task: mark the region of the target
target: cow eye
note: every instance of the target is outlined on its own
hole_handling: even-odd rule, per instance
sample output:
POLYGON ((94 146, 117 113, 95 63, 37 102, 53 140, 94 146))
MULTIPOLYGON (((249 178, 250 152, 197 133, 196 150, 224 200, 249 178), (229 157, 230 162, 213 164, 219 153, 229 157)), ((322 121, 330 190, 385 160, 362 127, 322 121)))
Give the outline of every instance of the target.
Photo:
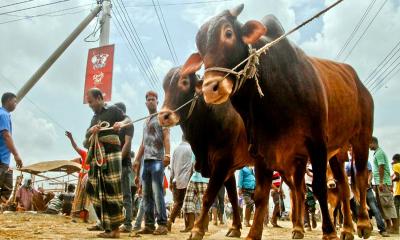
POLYGON ((227 38, 231 38, 233 35, 233 34, 232 30, 228 29, 225 33, 225 35, 227 38))
POLYGON ((183 82, 183 86, 187 87, 189 84, 189 82, 186 78, 183 82))

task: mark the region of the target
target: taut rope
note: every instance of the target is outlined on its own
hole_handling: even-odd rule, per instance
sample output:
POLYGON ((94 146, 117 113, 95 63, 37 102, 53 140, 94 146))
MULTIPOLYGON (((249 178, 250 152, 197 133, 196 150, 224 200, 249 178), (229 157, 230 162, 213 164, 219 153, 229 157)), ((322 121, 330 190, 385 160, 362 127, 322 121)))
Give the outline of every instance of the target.
POLYGON ((205 69, 205 72, 216 71, 227 73, 224 78, 219 79, 218 82, 222 81, 231 74, 236 76, 237 82, 232 93, 233 94, 240 88, 247 79, 251 78, 255 79, 258 91, 261 97, 265 96, 264 95, 259 84, 257 69, 257 65, 259 64, 259 57, 267 52, 267 50, 291 34, 309 23, 334 7, 344 0, 339 0, 334 3, 316 14, 288 32, 279 37, 271 42, 266 44, 258 50, 253 49, 251 45, 249 45, 249 56, 233 68, 231 69, 220 67, 213 67, 205 69), (245 63, 246 64, 243 70, 238 72, 235 70, 245 63))

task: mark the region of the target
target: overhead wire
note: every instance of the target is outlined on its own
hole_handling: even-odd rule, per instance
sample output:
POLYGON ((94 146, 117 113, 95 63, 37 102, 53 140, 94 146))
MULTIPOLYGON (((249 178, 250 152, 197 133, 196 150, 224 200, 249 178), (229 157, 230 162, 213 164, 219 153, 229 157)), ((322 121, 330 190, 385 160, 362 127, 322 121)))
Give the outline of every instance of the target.
POLYGON ((373 91, 373 94, 377 93, 381 88, 385 86, 388 82, 400 72, 400 63, 398 64, 397 64, 395 68, 393 68, 384 78, 383 77, 381 82, 377 84, 377 86, 370 90, 373 91), (390 75, 394 70, 395 72, 390 77, 390 75))
POLYGON ((376 1, 377 0, 372 0, 370 4, 368 6, 358 23, 357 23, 355 27, 340 50, 339 51, 335 59, 338 60, 351 41, 357 32, 364 21, 366 17, 369 13, 376 1))
MULTIPOLYGON (((150 83, 152 88, 156 88, 156 86, 154 82, 147 72, 141 59, 135 49, 132 45, 131 40, 132 42, 132 37, 128 37, 128 36, 121 23, 119 19, 120 16, 116 14, 113 15, 115 16, 114 18, 120 29, 122 34, 121 36, 125 38, 128 44, 129 48, 131 52, 135 57, 135 58, 139 64, 139 70, 145 79, 149 80, 145 82, 150 83)), ((125 23, 123 21, 123 23, 125 26, 126 27, 125 23)))
POLYGON ((33 9, 47 6, 52 5, 53 5, 66 2, 70 1, 72 0, 59 0, 59 1, 47 3, 46 4, 42 4, 38 5, 25 8, 13 10, 5 12, 0 13, 0 17, 2 15, 4 15, 17 12, 33 9))
MULTIPOLYGON (((55 123, 58 127, 65 131, 66 131, 66 128, 56 120, 48 113, 40 107, 32 100, 29 97, 25 96, 24 98, 29 102, 36 108, 44 115, 50 120, 55 123)), ((6 77, 1 73, 0 72, 0 77, 8 82, 12 86, 17 90, 18 90, 18 88, 11 80, 6 77)))
POLYGON ((392 72, 400 66, 400 61, 398 61, 400 58, 400 54, 384 71, 380 73, 380 75, 376 77, 374 82, 371 83, 369 87, 371 90, 371 91, 373 90, 385 80, 392 72), (393 68, 392 66, 397 62, 397 63, 393 68), (389 68, 391 70, 388 72, 389 68))
POLYGON ((169 41, 166 35, 166 32, 164 28, 158 12, 157 7, 154 1, 155 0, 152 0, 152 1, 157 18, 161 28, 164 39, 164 40, 166 43, 173 62, 176 64, 177 64, 177 60, 175 58, 176 54, 174 55, 174 50, 173 52, 171 44, 172 45, 169 41))
MULTIPOLYGON (((196 5, 213 3, 217 3, 230 2, 234 0, 209 0, 207 1, 202 1, 188 2, 170 3, 162 3, 159 5, 164 6, 174 6, 191 5, 196 5)), ((127 8, 144 7, 153 7, 153 4, 137 4, 135 5, 130 5, 126 6, 127 8)))
POLYGON ((384 1, 381 5, 378 11, 376 12, 374 16, 368 24, 366 28, 365 28, 363 32, 357 40, 346 56, 343 61, 346 61, 348 57, 352 54, 353 51, 365 35, 372 24, 375 20, 376 18, 379 14, 387 2, 389 0, 384 0, 384 1))
POLYGON ((167 43, 170 54, 171 54, 172 60, 175 64, 178 64, 178 57, 177 57, 174 45, 172 42, 171 37, 169 33, 167 23, 165 22, 164 15, 161 8, 160 4, 161 3, 157 0, 157 4, 160 12, 160 15, 158 12, 157 7, 154 1, 155 0, 152 0, 155 12, 156 12, 157 18, 161 28, 164 38, 165 42, 167 43), (161 19, 160 17, 161 14, 161 19))
POLYGON ((374 69, 368 76, 364 82, 365 85, 367 85, 374 80, 376 76, 390 61, 400 50, 399 45, 400 47, 400 39, 397 43, 389 52, 385 57, 374 69), (399 48, 397 50, 396 49, 396 48, 399 48))
POLYGON ((0 25, 25 20, 31 19, 39 17, 47 16, 48 17, 55 17, 62 16, 70 14, 75 14, 90 9, 92 4, 83 4, 85 5, 74 6, 76 7, 71 7, 54 11, 52 11, 41 13, 36 15, 28 16, 30 15, 24 16, 19 16, 19 15, 15 17, 19 17, 21 18, 6 21, 0 22, 0 25), (55 14, 57 13, 64 12, 70 10, 78 9, 80 8, 84 8, 84 9, 71 13, 55 14))
POLYGON ((119 11, 120 16, 124 18, 128 25, 127 30, 130 35, 137 50, 141 59, 146 67, 148 72, 151 77, 151 79, 156 86, 157 86, 159 90, 162 90, 160 86, 161 86, 160 81, 155 70, 153 65, 145 48, 136 29, 123 1, 121 0, 121 3, 117 0, 116 9, 120 8, 123 14, 121 15, 119 11))
POLYGON ((24 1, 18 2, 5 5, 0 6, 0 10, 2 8, 4 8, 12 6, 19 5, 25 3, 31 2, 35 0, 26 0, 24 1))

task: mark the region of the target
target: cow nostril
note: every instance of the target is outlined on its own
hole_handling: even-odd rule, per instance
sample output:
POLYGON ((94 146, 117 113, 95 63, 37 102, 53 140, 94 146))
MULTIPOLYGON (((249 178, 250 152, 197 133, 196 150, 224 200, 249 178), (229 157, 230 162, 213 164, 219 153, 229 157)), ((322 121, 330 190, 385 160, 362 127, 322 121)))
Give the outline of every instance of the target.
POLYGON ((219 87, 219 82, 217 82, 213 87, 213 91, 217 91, 219 87))
POLYGON ((171 113, 165 113, 164 116, 164 120, 167 120, 169 118, 170 114, 171 113))

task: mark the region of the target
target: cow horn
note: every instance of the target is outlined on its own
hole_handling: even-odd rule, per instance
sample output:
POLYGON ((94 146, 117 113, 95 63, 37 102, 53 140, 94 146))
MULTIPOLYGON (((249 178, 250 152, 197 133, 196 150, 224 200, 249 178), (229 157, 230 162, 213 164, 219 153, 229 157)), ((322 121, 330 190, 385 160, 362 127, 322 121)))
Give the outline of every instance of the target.
POLYGON ((229 11, 231 15, 235 17, 239 16, 242 11, 244 8, 244 4, 241 4, 239 5, 234 8, 230 10, 229 11))

